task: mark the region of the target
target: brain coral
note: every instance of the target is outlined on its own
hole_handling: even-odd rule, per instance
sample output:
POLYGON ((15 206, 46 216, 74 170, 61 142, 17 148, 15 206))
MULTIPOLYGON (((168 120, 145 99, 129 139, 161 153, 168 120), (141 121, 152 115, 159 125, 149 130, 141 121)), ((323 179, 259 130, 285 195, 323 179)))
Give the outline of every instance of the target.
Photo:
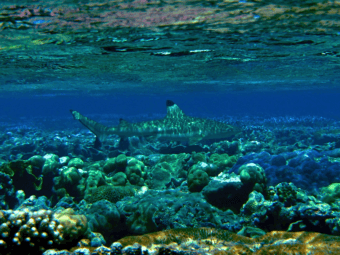
POLYGON ((126 174, 122 172, 119 172, 115 174, 112 178, 112 184, 116 186, 125 186, 127 183, 127 178, 126 174))
POLYGON ((135 194, 135 190, 130 186, 119 186, 105 185, 97 188, 96 188, 92 194, 88 194, 85 198, 86 201, 90 203, 94 203, 96 202, 104 199, 109 201, 115 203, 120 200, 127 196, 132 196, 135 194))
POLYGON ((200 192, 209 182, 209 178, 208 174, 204 171, 200 170, 195 170, 197 171, 191 172, 188 176, 188 187, 191 192, 200 192))

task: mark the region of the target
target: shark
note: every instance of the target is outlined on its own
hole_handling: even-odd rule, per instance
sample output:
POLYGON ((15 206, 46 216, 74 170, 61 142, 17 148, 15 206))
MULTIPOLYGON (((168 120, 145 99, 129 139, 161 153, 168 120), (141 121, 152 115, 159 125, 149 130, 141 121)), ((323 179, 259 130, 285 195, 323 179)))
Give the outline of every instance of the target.
POLYGON ((155 120, 132 123, 122 119, 119 120, 119 126, 108 127, 97 122, 73 110, 70 111, 76 121, 77 120, 87 128, 96 136, 96 140, 95 144, 100 144, 108 136, 114 134, 124 139, 125 138, 134 136, 145 137, 152 137, 161 140, 188 142, 189 145, 194 145, 204 139, 226 139, 231 137, 241 131, 239 127, 225 123, 209 119, 187 116, 180 108, 177 104, 170 100, 166 100, 167 113, 164 118, 155 120))

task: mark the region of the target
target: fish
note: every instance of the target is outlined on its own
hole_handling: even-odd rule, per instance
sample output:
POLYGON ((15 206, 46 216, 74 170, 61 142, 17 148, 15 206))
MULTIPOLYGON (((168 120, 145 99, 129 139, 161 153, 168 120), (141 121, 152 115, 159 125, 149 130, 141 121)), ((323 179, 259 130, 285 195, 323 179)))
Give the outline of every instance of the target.
POLYGON ((99 144, 110 135, 117 135, 123 139, 129 137, 135 136, 142 137, 150 137, 162 140, 188 142, 189 145, 194 145, 204 139, 227 139, 242 131, 240 128, 226 123, 209 119, 187 116, 180 108, 177 104, 170 100, 166 100, 167 113, 164 118, 155 120, 132 123, 122 119, 119 120, 119 126, 108 127, 97 122, 73 110, 70 111, 76 121, 77 120, 90 130, 96 137, 96 143, 99 144))

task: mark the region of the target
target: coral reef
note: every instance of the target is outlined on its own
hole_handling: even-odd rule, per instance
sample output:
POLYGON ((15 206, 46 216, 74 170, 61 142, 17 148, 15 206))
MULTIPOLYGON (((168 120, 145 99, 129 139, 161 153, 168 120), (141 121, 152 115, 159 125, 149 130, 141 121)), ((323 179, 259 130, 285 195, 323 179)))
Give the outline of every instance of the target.
POLYGON ((238 217, 229 210, 222 211, 208 204, 200 193, 191 193, 183 192, 177 189, 172 190, 158 191, 150 190, 141 195, 122 200, 117 203, 117 207, 121 215, 126 218, 126 226, 129 232, 133 234, 142 234, 150 232, 172 228, 194 227, 211 226, 237 231, 241 229, 238 217))
MULTIPOLYGON (((340 172, 338 135, 335 131, 331 134, 315 134, 315 144, 309 139, 310 129, 266 129, 273 121, 269 120, 260 128, 244 129, 243 135, 232 142, 221 141, 197 146, 198 151, 182 152, 178 154, 160 154, 161 148, 167 148, 167 152, 186 149, 190 146, 157 142, 134 138, 132 147, 128 146, 124 149, 115 143, 115 138, 109 138, 114 144, 95 149, 90 147, 92 137, 80 132, 79 137, 63 136, 69 147, 65 147, 69 155, 52 153, 52 147, 35 146, 33 151, 26 145, 13 148, 18 159, 3 160, 0 166, 0 186, 1 208, 0 236, 3 242, 0 254, 15 254, 23 247, 31 254, 65 254, 139 254, 143 252, 153 254, 234 254, 240 253, 259 254, 268 253, 271 249, 275 254, 299 252, 316 253, 332 240, 336 243, 338 238, 324 235, 339 235, 340 223, 340 207, 339 192, 340 172), (140 154, 143 142, 149 154, 140 154), (256 143, 265 136, 268 143, 256 143), (83 145, 76 142, 80 136, 85 141, 83 145), (311 243, 306 243, 306 238, 311 238, 311 243), (131 237, 138 234, 143 236, 131 237)), ((9 147, 6 136, 2 146, 5 156, 9 147)), ((330 252, 337 253, 337 245, 330 247, 330 252)), ((16 133, 12 131, 11 136, 15 137, 16 133)))

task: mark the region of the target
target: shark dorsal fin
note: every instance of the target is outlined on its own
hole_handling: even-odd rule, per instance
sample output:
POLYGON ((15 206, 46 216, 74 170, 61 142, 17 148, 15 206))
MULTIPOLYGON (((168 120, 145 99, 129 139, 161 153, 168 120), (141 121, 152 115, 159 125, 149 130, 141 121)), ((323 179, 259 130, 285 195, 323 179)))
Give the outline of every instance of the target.
POLYGON ((166 103, 167 109, 167 113, 166 118, 180 118, 185 116, 185 115, 181 109, 172 101, 171 100, 167 100, 166 103))
POLYGON ((130 124, 129 122, 121 118, 119 120, 119 126, 126 126, 130 124))

